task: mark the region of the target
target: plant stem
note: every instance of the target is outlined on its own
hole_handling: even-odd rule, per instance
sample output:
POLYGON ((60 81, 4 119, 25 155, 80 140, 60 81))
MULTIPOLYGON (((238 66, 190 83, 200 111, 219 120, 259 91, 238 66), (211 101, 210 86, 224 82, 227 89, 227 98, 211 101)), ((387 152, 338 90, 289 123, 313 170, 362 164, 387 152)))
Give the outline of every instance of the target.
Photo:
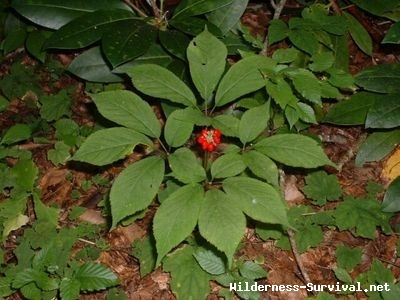
POLYGON ((129 6, 137 13, 142 17, 147 17, 146 12, 145 14, 142 10, 129 0, 124 0, 125 3, 129 6))
MULTIPOLYGON (((279 19, 280 16, 285 5, 287 0, 279 0, 279 2, 277 4, 274 0, 270 0, 270 3, 272 7, 275 11, 274 10, 273 20, 275 20, 279 19)), ((268 34, 267 34, 264 41, 263 46, 263 48, 260 53, 262 55, 267 56, 268 46, 268 34)))

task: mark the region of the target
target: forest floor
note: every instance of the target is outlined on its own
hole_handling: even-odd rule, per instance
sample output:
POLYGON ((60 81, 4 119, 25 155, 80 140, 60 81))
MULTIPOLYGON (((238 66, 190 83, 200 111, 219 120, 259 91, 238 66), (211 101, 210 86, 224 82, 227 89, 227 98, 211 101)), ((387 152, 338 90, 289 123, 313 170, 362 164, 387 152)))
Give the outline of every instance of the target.
MULTIPOLYGON (((73 226, 67 216, 68 211, 77 206, 83 207, 85 211, 78 220, 105 226, 107 222, 98 204, 109 191, 110 185, 93 185, 83 189, 84 184, 97 175, 110 182, 131 161, 139 158, 138 154, 134 154, 126 161, 106 168, 85 170, 77 169, 72 165, 56 166, 49 160, 47 154, 52 145, 42 146, 31 143, 23 146, 32 151, 34 160, 39 169, 38 187, 41 191, 43 202, 47 205, 57 204, 65 212, 59 219, 60 226, 73 226)), ((139 269, 139 262, 132 254, 132 243, 148 234, 155 210, 154 206, 143 218, 128 226, 121 226, 110 232, 106 230, 106 226, 101 230, 100 235, 108 246, 106 250, 101 252, 98 260, 108 266, 119 276, 121 283, 119 288, 125 292, 128 299, 175 299, 169 287, 170 275, 159 268, 142 278, 139 269)), ((362 261, 350 273, 353 278, 368 270, 373 259, 377 258, 388 266, 396 278, 400 278, 400 260, 397 256, 397 235, 384 235, 378 229, 373 240, 356 237, 348 231, 341 231, 327 227, 324 231, 324 240, 318 246, 298 255, 312 283, 317 284, 334 284, 338 281, 332 269, 336 266, 335 251, 337 245, 345 245, 362 249, 362 261)), ((367 195, 367 186, 369 182, 375 182, 387 186, 388 180, 381 175, 385 165, 385 161, 369 163, 360 168, 354 166, 355 155, 367 132, 363 127, 343 127, 321 124, 309 128, 310 132, 321 137, 325 151, 331 160, 341 166, 339 171, 327 170, 337 175, 345 195, 358 197, 367 195)), ((252 259, 262 255, 265 260, 264 266, 269 275, 259 284, 292 285, 305 285, 304 278, 299 269, 298 262, 292 251, 279 249, 273 240, 264 241, 257 236, 250 226, 243 241, 239 255, 252 259)), ((374 42, 373 58, 366 55, 354 45, 350 44, 350 67, 353 74, 373 64, 385 62, 400 63, 400 48, 383 46, 380 43, 389 25, 378 18, 367 15, 355 8, 351 12, 369 31, 374 42)), ((52 93, 65 89, 73 89, 73 101, 71 118, 81 125, 93 126, 94 117, 91 113, 91 105, 83 84, 63 74, 53 85, 48 87, 46 78, 42 76, 40 84, 46 93, 52 93)), ((254 34, 264 35, 272 13, 265 4, 256 4, 249 7, 242 19, 243 23, 251 27, 254 34)), ((286 172, 285 197, 290 206, 305 204, 310 205, 309 201, 300 190, 305 184, 303 174, 296 172, 286 172)), ((10 125, 9 120, 29 118, 38 114, 37 108, 28 107, 25 101, 17 99, 0 115, 0 125, 2 129, 10 125)), ((295 292, 270 292, 261 294, 261 299, 304 299, 313 295, 303 290, 295 292)), ((23 65, 35 67, 35 63, 24 53, 16 53, 4 61, 1 68, 1 74, 7 74, 11 64, 19 59, 23 65)), ((106 292, 81 295, 81 299, 105 299, 106 292)), ((218 285, 212 283, 213 292, 207 299, 218 299, 218 285)), ((291 0, 281 16, 286 19, 296 7, 290 7, 291 0)), ((63 64, 68 64, 72 57, 59 55, 58 60, 63 64)), ((77 253, 87 241, 80 241, 74 246, 77 253)), ((6 249, 13 249, 13 240, 8 240, 6 249)), ((354 296, 360 300, 366 297, 364 293, 358 293, 354 296)), ((400 218, 393 218, 393 227, 400 222, 400 218)), ((19 295, 14 295, 9 299, 19 299, 19 295)), ((24 98, 35 97, 28 93, 24 98)), ((383 192, 377 196, 382 200, 383 192)), ((51 140, 52 136, 46 137, 51 140)))

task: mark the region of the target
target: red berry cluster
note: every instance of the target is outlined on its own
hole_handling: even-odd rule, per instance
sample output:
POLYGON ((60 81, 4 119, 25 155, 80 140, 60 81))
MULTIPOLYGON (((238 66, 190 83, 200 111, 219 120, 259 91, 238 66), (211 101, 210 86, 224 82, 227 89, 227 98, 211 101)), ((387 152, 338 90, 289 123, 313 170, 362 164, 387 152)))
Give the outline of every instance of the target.
POLYGON ((204 128, 201 132, 198 138, 197 137, 197 141, 201 146, 204 151, 206 151, 211 152, 215 150, 216 145, 218 145, 221 141, 221 132, 217 129, 208 129, 204 128))

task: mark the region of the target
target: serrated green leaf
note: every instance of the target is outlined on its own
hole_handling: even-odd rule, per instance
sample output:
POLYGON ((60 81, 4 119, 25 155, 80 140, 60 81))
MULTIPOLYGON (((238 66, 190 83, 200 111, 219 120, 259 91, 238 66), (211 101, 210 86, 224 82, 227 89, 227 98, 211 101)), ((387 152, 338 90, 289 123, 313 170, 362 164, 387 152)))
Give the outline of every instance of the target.
POLYGON ((242 116, 239 125, 239 138, 242 143, 245 144, 253 140, 265 130, 268 124, 270 117, 270 107, 269 102, 264 104, 250 109, 245 112, 242 116))
POLYGON ((244 177, 233 177, 223 180, 223 189, 231 200, 237 206, 247 215, 252 219, 266 223, 283 224, 281 225, 289 226, 285 206, 277 190, 270 185, 256 179, 244 177))
POLYGON ((272 20, 269 25, 268 30, 268 34, 267 36, 269 44, 271 45, 286 38, 289 34, 289 30, 286 24, 282 20, 276 19, 278 20, 272 20))
POLYGON ((170 283, 172 290, 178 299, 204 300, 210 292, 209 280, 213 279, 207 272, 203 271, 193 256, 196 249, 194 247, 186 245, 185 247, 179 249, 167 257, 163 263, 163 269, 168 272, 170 272, 172 277, 170 283))
POLYGON ((86 47, 101 39, 105 29, 106 29, 115 24, 123 21, 135 19, 135 15, 131 12, 127 10, 117 9, 108 9, 106 10, 95 10, 97 11, 87 13, 75 19, 62 27, 54 33, 46 42, 44 46, 45 49, 52 49, 56 48, 61 49, 77 49, 86 47))
POLYGON ((262 266, 251 261, 246 261, 241 265, 239 267, 239 271, 242 276, 248 279, 252 279, 254 280, 263 278, 267 276, 267 272, 264 270, 262 266))
POLYGON ((203 14, 220 8, 225 6, 229 4, 233 0, 185 0, 180 2, 178 6, 176 7, 174 12, 173 19, 179 18, 183 18, 203 14))
POLYGON ((126 69, 126 73, 130 76, 135 87, 142 92, 153 97, 170 100, 170 101, 188 106, 196 106, 196 99, 194 95, 187 85, 174 74, 170 71, 160 66, 152 64, 143 64, 126 69))
POLYGON ((288 36, 293 45, 299 49, 311 55, 315 54, 319 46, 319 43, 313 32, 309 30, 299 29, 291 29, 288 34, 288 36))
POLYGON ((239 22, 248 4, 248 0, 233 0, 227 5, 219 8, 213 11, 207 15, 208 20, 215 25, 220 29, 222 34, 225 35, 239 22))
POLYGON ((355 76, 355 83, 359 86, 369 91, 381 93, 400 93, 400 64, 379 64, 364 69, 355 76))
POLYGON ((287 81, 281 76, 278 76, 275 78, 273 83, 270 79, 265 82, 267 92, 275 101, 282 109, 285 109, 287 105, 291 105, 296 104, 298 100, 297 99, 294 94, 291 87, 287 81))
POLYGON ((158 253, 156 265, 158 265, 164 257, 172 248, 176 246, 191 234, 195 227, 199 216, 200 209, 204 200, 204 192, 202 186, 195 184, 197 185, 186 185, 176 191, 167 198, 159 207, 155 215, 153 223, 153 229, 156 242, 157 253, 158 253), (170 219, 173 214, 174 218, 170 219))
POLYGON ((353 76, 349 73, 340 69, 338 69, 334 67, 328 69, 325 71, 329 74, 328 81, 330 84, 336 87, 344 89, 355 90, 354 81, 354 80, 353 76))
POLYGON ((34 282, 32 282, 28 284, 19 289, 25 299, 42 299, 42 292, 37 286, 34 282))
POLYGON ((127 127, 152 137, 157 138, 161 135, 161 126, 149 104, 141 99, 138 95, 126 90, 116 90, 114 91, 108 91, 92 95, 93 100, 101 114, 108 119, 116 123, 127 127))
POLYGON ((129 19, 112 24, 103 29, 102 42, 102 49, 107 59, 113 67, 115 67, 144 54, 156 40, 157 36, 157 29, 144 21, 139 19, 129 19))
POLYGON ((67 278, 63 278, 60 283, 60 295, 63 300, 74 300, 78 298, 80 293, 80 283, 78 280, 74 279, 67 278))
POLYGON ((350 34, 352 38, 359 48, 365 53, 370 56, 372 56, 372 51, 373 49, 372 44, 372 40, 370 36, 368 31, 361 25, 357 19, 350 14, 346 12, 343 12, 343 15, 347 21, 350 34))
POLYGON ((112 229, 123 219, 133 214, 146 208, 154 198, 164 177, 165 165, 163 159, 156 156, 152 156, 139 161, 129 166, 121 172, 115 180, 110 193, 110 200, 112 219, 112 229))
POLYGON ((27 139, 30 138, 31 134, 31 130, 29 126, 25 124, 16 124, 7 129, 7 130, 4 134, 1 140, 1 144, 10 145, 27 139))
POLYGON ((292 70, 288 70, 284 73, 291 79, 296 90, 300 93, 302 97, 314 103, 321 105, 321 88, 318 80, 313 73, 305 69, 297 68, 292 70))
POLYGON ((382 40, 382 44, 389 44, 387 43, 394 44, 399 44, 400 42, 400 22, 397 22, 393 24, 386 33, 384 39, 382 40))
POLYGON ((218 115, 211 120, 211 123, 213 127, 219 129, 223 135, 227 136, 236 137, 238 136, 239 126, 239 119, 231 115, 218 115))
POLYGON ((203 270, 207 272, 212 275, 220 275, 226 272, 225 263, 223 258, 218 255, 213 251, 202 248, 199 248, 193 255, 203 270))
POLYGON ((172 112, 168 117, 165 125, 164 132, 165 138, 168 145, 172 147, 177 147, 181 146, 186 142, 187 142, 191 135, 192 134, 195 120, 192 116, 199 114, 201 115, 200 111, 191 107, 184 109, 178 109, 172 112))
POLYGON ((56 142, 54 146, 54 149, 50 149, 47 153, 47 157, 53 164, 57 166, 57 165, 66 163, 67 161, 71 156, 70 151, 71 147, 67 145, 63 142, 56 142))
POLYGON ((202 97, 206 102, 210 101, 216 87, 225 69, 227 50, 224 44, 206 30, 191 41, 187 49, 187 56, 189 63, 191 77, 197 89, 202 97))
POLYGON ((360 248, 351 248, 343 245, 339 245, 336 249, 336 253, 337 263, 340 268, 344 268, 345 270, 350 271, 357 265, 361 263, 362 253, 362 249, 360 248))
POLYGON ((35 182, 37 179, 39 171, 33 160, 27 159, 20 159, 11 170, 11 176, 15 178, 17 184, 14 188, 17 190, 28 192, 33 191, 35 186, 35 182))
POLYGON ((345 283, 352 283, 352 279, 349 273, 344 269, 340 268, 336 268, 335 270, 334 268, 334 272, 337 279, 345 283))
POLYGON ((364 124, 369 110, 375 102, 380 102, 384 96, 377 94, 365 92, 361 92, 355 94, 350 97, 350 99, 339 102, 332 107, 326 115, 323 121, 329 123, 344 125, 357 125, 364 124))
POLYGON ((368 112, 367 117, 365 123, 365 128, 392 128, 400 126, 400 105, 398 100, 400 96, 400 92, 396 94, 391 94, 380 97, 380 101, 375 101, 371 106, 368 112))
POLYGON ((109 164, 125 157, 133 151, 134 147, 140 144, 151 146, 152 145, 152 141, 144 135, 128 128, 120 127, 114 127, 97 131, 88 137, 81 146, 72 158, 72 160, 86 162, 95 165, 101 166, 109 164))
POLYGON ((32 0, 28 1, 24 0, 16 0, 12 2, 12 7, 20 14, 37 25, 53 29, 57 29, 73 20, 74 19, 88 12, 92 12, 101 9, 123 9, 130 10, 129 6, 118 0, 98 0, 76 1, 66 2, 62 0, 32 0))
POLYGON ((228 259, 229 264, 230 266, 234 254, 238 245, 242 238, 245 231, 246 223, 245 217, 241 211, 231 199, 226 194, 219 190, 212 189, 206 192, 205 200, 203 201, 198 222, 200 233, 203 237, 221 251, 225 253, 228 259))
POLYGON ((201 165, 200 162, 192 151, 187 148, 180 148, 173 153, 168 156, 168 161, 174 177, 180 181, 187 184, 193 183, 197 183, 206 179, 206 174, 204 169, 201 165))
POLYGON ((269 158, 263 154, 255 150, 253 150, 243 153, 242 159, 252 173, 261 178, 266 180, 269 183, 275 186, 278 186, 278 169, 275 163, 269 158))
POLYGON ((289 166, 297 167, 310 168, 326 165, 335 166, 328 158, 319 144, 312 138, 298 134, 278 134, 264 139, 254 145, 254 148, 258 151, 268 156, 273 159, 289 166))
POLYGON ((25 46, 27 51, 33 56, 40 61, 40 62, 45 63, 46 56, 46 52, 44 51, 43 50, 43 46, 47 38, 50 36, 51 32, 49 31, 39 30, 35 30, 29 34, 25 42, 25 46))
POLYGON ((400 200, 399 202, 400 196, 400 177, 397 177, 396 179, 391 182, 385 194, 382 204, 382 211, 387 212, 395 212, 400 211, 400 200))
POLYGON ((116 74, 112 73, 110 68, 104 59, 100 49, 100 47, 92 47, 75 58, 68 67, 67 70, 68 71, 76 76, 88 81, 109 83, 116 82, 121 82, 122 78, 116 74))
POLYGON ((365 162, 378 161, 382 159, 392 151, 398 144, 400 140, 400 130, 392 130, 385 132, 374 132, 370 135, 367 138, 362 144, 358 150, 355 162, 356 167, 362 167, 365 162))
POLYGON ((59 209, 55 207, 47 207, 41 200, 38 195, 34 194, 33 195, 35 212, 37 220, 41 222, 42 224, 46 224, 46 227, 50 228, 51 226, 48 225, 52 225, 55 229, 58 225, 59 217, 60 209, 59 209))
POLYGON ((54 95, 40 97, 39 100, 42 105, 40 109, 40 113, 41 117, 47 121, 52 121, 57 120, 64 116, 69 116, 70 114, 71 98, 65 90, 61 90, 58 94, 54 95))
POLYGON ((218 178, 223 178, 235 176, 241 173, 245 170, 246 166, 243 161, 241 156, 236 153, 228 153, 219 157, 212 163, 211 168, 211 174, 213 179, 218 178))
POLYGON ((17 273, 14 278, 12 283, 12 287, 17 289, 22 287, 30 283, 34 282, 36 277, 40 276, 40 274, 43 274, 40 271, 29 268, 30 269, 24 269, 17 273))
POLYGON ((328 51, 324 52, 318 52, 314 54, 311 58, 312 62, 309 66, 310 69, 314 72, 321 72, 326 70, 332 66, 334 62, 335 58, 332 52, 326 52, 328 51))
POLYGON ((390 229, 389 222, 391 214, 382 212, 381 209, 381 204, 373 198, 367 198, 363 199, 347 197, 339 204, 334 213, 334 217, 339 230, 352 230, 354 235, 363 237, 373 239, 375 235, 376 227, 380 226, 384 231, 390 229), (353 213, 357 210, 357 214, 353 213))
POLYGON ((11 287, 12 280, 13 280, 10 275, 6 277, 1 277, 0 280, 0 296, 2 297, 6 297, 12 294, 14 291, 11 287))
POLYGON ((84 291, 93 291, 102 290, 115 285, 118 284, 118 277, 107 267, 103 265, 93 262, 88 262, 81 265, 75 274, 74 279, 78 280, 80 284, 80 289, 84 291))
POLYGON ((219 107, 228 103, 244 95, 257 90, 261 88, 266 83, 262 74, 263 69, 273 69, 277 63, 271 59, 265 56, 255 55, 243 59, 233 65, 224 76, 219 84, 215 98, 215 105, 219 107))
POLYGON ((329 175, 323 171, 317 171, 310 174, 305 177, 306 182, 306 186, 302 190, 308 198, 314 200, 317 205, 325 205, 327 200, 329 201, 338 200, 342 193, 338 178, 334 175, 329 175))

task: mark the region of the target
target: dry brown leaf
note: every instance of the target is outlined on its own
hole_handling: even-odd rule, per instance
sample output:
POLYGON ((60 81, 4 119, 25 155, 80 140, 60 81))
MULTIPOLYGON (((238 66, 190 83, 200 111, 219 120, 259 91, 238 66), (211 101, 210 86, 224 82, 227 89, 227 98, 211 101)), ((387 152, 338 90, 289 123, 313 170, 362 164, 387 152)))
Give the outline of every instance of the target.
POLYGON ((392 181, 399 176, 400 176, 400 148, 397 148, 386 161, 383 168, 382 173, 382 177, 383 177, 391 182, 392 181))

